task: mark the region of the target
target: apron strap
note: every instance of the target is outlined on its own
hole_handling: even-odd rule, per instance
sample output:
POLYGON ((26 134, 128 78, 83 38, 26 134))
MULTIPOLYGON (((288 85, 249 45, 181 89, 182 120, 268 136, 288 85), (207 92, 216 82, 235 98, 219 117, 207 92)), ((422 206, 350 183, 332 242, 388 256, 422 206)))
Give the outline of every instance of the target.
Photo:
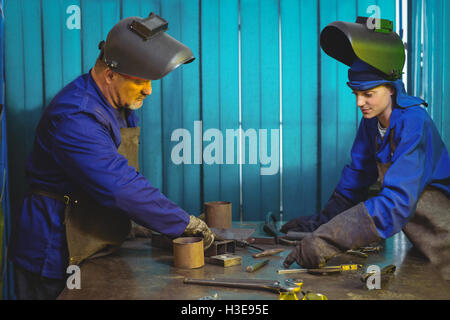
POLYGON ((73 201, 71 199, 68 195, 62 195, 50 192, 45 190, 39 189, 31 189, 29 192, 29 193, 46 197, 51 198, 55 200, 63 202, 67 205, 71 202, 77 203, 77 200, 73 201))
POLYGON ((45 190, 32 188, 29 192, 29 193, 46 197, 59 201, 63 202, 65 204, 64 211, 64 217, 63 224, 65 225, 67 220, 70 213, 70 210, 71 204, 77 204, 79 200, 72 200, 69 195, 62 195, 55 193, 50 192, 45 190))

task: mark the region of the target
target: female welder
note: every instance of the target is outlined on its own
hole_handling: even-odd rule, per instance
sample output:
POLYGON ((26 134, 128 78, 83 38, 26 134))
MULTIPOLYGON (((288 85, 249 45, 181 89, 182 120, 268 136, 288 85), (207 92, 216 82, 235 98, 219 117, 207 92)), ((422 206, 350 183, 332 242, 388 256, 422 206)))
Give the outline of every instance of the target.
POLYGON ((322 266, 332 257, 347 250, 367 245, 389 237, 403 230, 413 245, 437 266, 444 278, 450 280, 450 157, 435 125, 425 109, 427 105, 424 100, 407 94, 401 76, 405 60, 404 46, 399 36, 389 28, 389 21, 381 20, 382 29, 369 28, 366 19, 359 17, 356 23, 332 22, 321 32, 321 47, 328 55, 350 67, 348 74, 348 85, 356 96, 356 102, 363 115, 351 152, 351 163, 344 168, 339 182, 330 199, 321 212, 312 216, 293 219, 284 225, 280 231, 311 231, 286 258, 284 265, 288 268, 294 261, 306 268, 322 266), (381 186, 379 194, 368 199, 368 189, 378 180, 381 186))

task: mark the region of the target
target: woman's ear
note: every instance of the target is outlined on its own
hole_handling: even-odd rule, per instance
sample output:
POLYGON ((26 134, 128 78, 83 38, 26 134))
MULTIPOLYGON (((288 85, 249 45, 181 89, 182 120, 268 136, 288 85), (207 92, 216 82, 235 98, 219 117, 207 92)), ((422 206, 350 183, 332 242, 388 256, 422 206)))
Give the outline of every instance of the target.
POLYGON ((396 94, 396 88, 394 86, 390 86, 388 87, 390 91, 390 93, 392 96, 396 94))

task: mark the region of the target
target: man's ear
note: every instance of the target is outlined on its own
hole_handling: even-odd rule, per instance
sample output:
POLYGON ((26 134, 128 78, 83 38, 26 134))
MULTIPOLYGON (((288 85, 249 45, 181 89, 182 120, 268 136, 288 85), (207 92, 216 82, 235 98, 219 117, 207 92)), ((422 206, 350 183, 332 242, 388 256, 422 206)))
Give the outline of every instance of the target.
POLYGON ((115 74, 110 68, 106 68, 103 72, 103 74, 105 81, 107 84, 111 84, 114 80, 116 75, 115 74))

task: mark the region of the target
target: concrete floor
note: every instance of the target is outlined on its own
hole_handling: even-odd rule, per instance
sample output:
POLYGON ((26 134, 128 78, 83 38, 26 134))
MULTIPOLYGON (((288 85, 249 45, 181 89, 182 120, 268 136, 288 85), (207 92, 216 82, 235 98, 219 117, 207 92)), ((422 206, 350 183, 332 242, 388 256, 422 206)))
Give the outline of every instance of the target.
MULTIPOLYGON (((58 299, 111 299, 194 300, 217 293, 220 300, 276 300, 279 296, 273 292, 255 290, 205 286, 182 283, 184 278, 268 279, 282 281, 293 277, 303 279, 303 291, 310 291, 323 294, 329 299, 340 300, 370 300, 374 299, 391 300, 405 300, 450 299, 450 283, 442 279, 436 269, 417 253, 404 235, 400 233, 381 243, 383 250, 378 254, 371 255, 366 259, 345 255, 329 261, 328 266, 343 263, 359 263, 364 265, 363 271, 370 265, 377 265, 381 268, 392 263, 397 266, 396 272, 388 281, 382 280, 381 289, 368 290, 366 284, 360 280, 361 272, 352 272, 329 275, 293 274, 278 275, 276 270, 282 269, 282 262, 293 247, 277 246, 287 250, 270 258, 269 264, 262 269, 253 273, 245 272, 245 267, 261 260, 250 257, 257 250, 238 248, 235 253, 242 256, 242 265, 225 268, 220 266, 206 264, 201 268, 188 270, 173 267, 172 251, 153 247, 150 239, 140 238, 127 242, 113 255, 90 260, 84 263, 81 268, 81 289, 64 290, 58 299)), ((254 223, 254 227, 259 231, 261 224, 254 223)), ((246 223, 241 226, 247 228, 253 224, 246 223)), ((276 246, 259 245, 264 248, 271 248, 276 246)), ((300 268, 295 263, 291 268, 300 268)))

